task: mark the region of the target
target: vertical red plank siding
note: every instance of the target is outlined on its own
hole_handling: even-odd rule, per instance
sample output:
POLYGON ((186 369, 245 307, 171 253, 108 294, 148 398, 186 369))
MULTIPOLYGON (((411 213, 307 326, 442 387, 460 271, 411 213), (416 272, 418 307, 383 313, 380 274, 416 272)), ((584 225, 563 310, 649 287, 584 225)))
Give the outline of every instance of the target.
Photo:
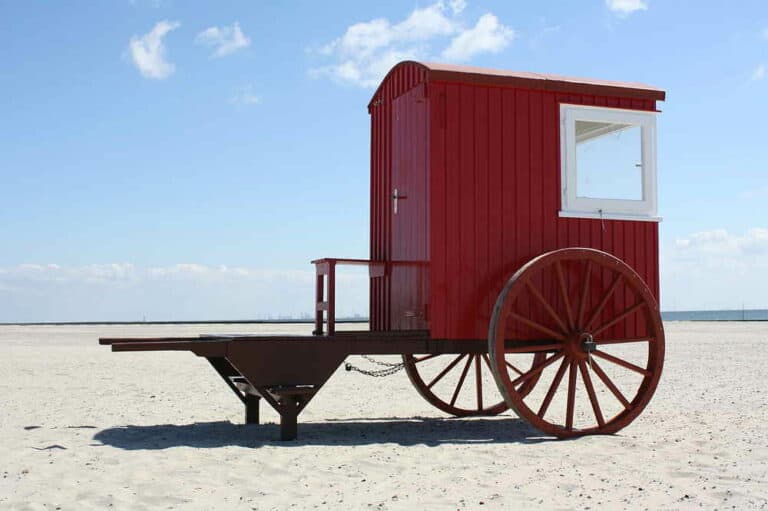
MULTIPOLYGON (((490 319, 491 309, 502 286, 505 276, 502 269, 504 265, 503 248, 504 233, 503 222, 504 215, 503 206, 503 147, 504 135, 502 121, 503 116, 502 107, 502 90, 498 88, 490 88, 488 92, 488 173, 489 189, 488 200, 489 222, 487 227, 488 235, 488 267, 485 274, 478 283, 479 293, 486 295, 486 300, 489 304, 488 319, 490 319)), ((481 325, 477 330, 483 330, 481 325)))
MULTIPOLYGON (((572 218, 560 218, 560 103, 566 103, 654 110, 654 101, 637 102, 623 98, 523 90, 499 87, 441 83, 429 85, 435 90, 446 90, 439 108, 445 110, 445 122, 437 128, 438 113, 432 112, 431 159, 432 192, 445 193, 445 200, 432 201, 432 224, 438 216, 444 218, 444 234, 433 231, 431 260, 433 273, 431 294, 434 307, 430 323, 431 335, 437 338, 483 338, 487 335, 488 313, 506 279, 525 262, 547 251, 567 247, 592 247, 612 253, 633 267, 658 298, 658 225, 654 223, 572 218)), ((618 310, 631 306, 631 297, 616 296, 614 307, 618 310)), ((624 330, 643 329, 643 325, 636 322, 624 330)), ((536 314, 535 303, 527 306, 536 314)), ((603 286, 610 285, 607 274, 603 286)), ((435 95, 429 99, 435 107, 435 95)))
MULTIPOLYGON (((506 219, 515 225, 516 238, 515 245, 507 248, 516 256, 511 260, 517 266, 522 265, 524 259, 530 259, 531 251, 531 200, 530 191, 531 171, 529 166, 530 158, 530 144, 529 91, 517 89, 515 93, 515 107, 514 172, 514 218, 506 219)), ((522 314, 529 315, 531 307, 530 296, 526 294, 522 299, 521 309, 522 314)))
POLYGON ((460 154, 460 86, 455 84, 447 84, 446 89, 446 146, 445 169, 432 169, 433 172, 446 172, 446 198, 444 214, 447 220, 448 229, 446 234, 445 255, 447 270, 447 305, 445 321, 450 337, 459 337, 458 328, 462 308, 455 306, 462 300, 460 282, 461 278, 460 235, 458 228, 460 220, 459 203, 461 193, 460 182, 461 167, 459 162, 460 154))
POLYGON ((476 253, 476 236, 478 229, 475 212, 475 200, 476 176, 474 164, 474 145, 475 141, 474 120, 475 100, 473 87, 468 85, 460 85, 459 108, 459 186, 455 200, 459 210, 459 220, 456 225, 459 233, 459 273, 462 277, 458 279, 459 285, 459 299, 467 305, 459 312, 460 323, 462 330, 458 333, 459 337, 471 335, 472 327, 477 311, 476 293, 477 281, 475 274, 477 270, 476 253))
MULTIPOLYGON (((492 204, 491 208, 500 208, 502 213, 499 231, 501 238, 501 252, 498 257, 502 267, 496 269, 501 280, 505 280, 516 265, 516 253, 515 248, 517 239, 514 220, 516 213, 515 206, 516 202, 515 150, 515 89, 502 89, 502 115, 501 166, 502 191, 500 204, 492 204)), ((495 289, 497 295, 501 289, 503 282, 496 286, 488 286, 495 289)))
MULTIPOLYGON (((489 129, 488 106, 488 88, 482 87, 474 87, 474 166, 476 175, 475 182, 474 199, 476 234, 475 245, 475 266, 472 271, 476 284, 487 278, 489 263, 489 190, 489 129)), ((472 330, 476 331, 489 322, 491 306, 488 294, 481 291, 482 285, 475 284, 470 294, 476 298, 477 306, 473 317, 474 323, 472 330)))
POLYGON ((534 134, 537 150, 541 152, 541 158, 542 166, 539 170, 542 181, 542 187, 540 199, 542 207, 542 222, 541 226, 542 238, 542 252, 550 251, 558 247, 557 240, 558 233, 557 214, 559 207, 560 192, 559 185, 559 171, 560 167, 559 158, 560 150, 553 151, 547 140, 557 140, 559 145, 559 107, 553 94, 542 94, 541 100, 542 104, 541 130, 538 134, 534 134), (553 228, 552 222, 556 222, 553 228))
POLYGON ((528 131, 530 135, 528 152, 529 152, 530 185, 529 190, 530 228, 531 232, 530 243, 530 250, 533 255, 543 253, 543 232, 544 228, 542 203, 543 195, 543 160, 542 119, 542 92, 534 91, 529 94, 529 110, 528 114, 529 122, 528 131))
POLYGON ((449 277, 447 273, 446 257, 447 231, 446 205, 447 185, 445 168, 446 168, 446 92, 444 84, 435 84, 430 86, 429 93, 430 97, 429 156, 430 160, 429 205, 429 217, 431 237, 429 246, 431 266, 430 280, 431 291, 429 319, 436 318, 445 318, 447 313, 447 281, 449 277))

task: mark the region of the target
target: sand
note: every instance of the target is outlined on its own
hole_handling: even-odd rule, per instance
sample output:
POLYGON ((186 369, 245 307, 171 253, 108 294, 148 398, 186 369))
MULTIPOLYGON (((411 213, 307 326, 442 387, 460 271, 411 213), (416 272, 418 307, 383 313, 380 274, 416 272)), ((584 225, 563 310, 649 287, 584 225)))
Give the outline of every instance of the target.
POLYGON ((263 426, 242 426, 242 406, 204 360, 187 353, 113 353, 97 344, 98 336, 143 336, 230 332, 309 332, 310 325, 271 327, 213 325, 191 326, 0 326, 0 509, 509 509, 513 507, 552 509, 768 509, 768 323, 677 323, 667 323, 667 356, 664 374, 652 403, 634 423, 617 435, 560 441, 544 438, 509 412, 497 418, 450 419, 424 401, 411 386, 404 373, 377 379, 339 370, 301 416, 298 441, 278 442, 277 414, 262 407, 263 426))

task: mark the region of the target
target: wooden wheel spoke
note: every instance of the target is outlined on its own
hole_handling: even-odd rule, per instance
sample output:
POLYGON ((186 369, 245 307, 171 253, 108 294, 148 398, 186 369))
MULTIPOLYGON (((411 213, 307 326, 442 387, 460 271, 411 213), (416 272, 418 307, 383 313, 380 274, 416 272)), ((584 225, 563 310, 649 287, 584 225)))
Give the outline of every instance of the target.
POLYGON ((576 324, 579 328, 581 326, 586 304, 586 299, 589 286, 589 280, 591 275, 592 265, 591 261, 587 259, 584 280, 580 297, 579 308, 577 313, 576 324))
POLYGON ((647 306, 647 302, 641 300, 641 301, 630 307, 626 309, 618 316, 597 328, 592 333, 593 336, 596 336, 612 326, 626 318, 632 314, 642 307, 647 306))
POLYGON ((568 297, 567 288, 562 270, 561 264, 558 260, 555 265, 559 286, 561 295, 564 302, 568 327, 568 331, 569 330, 573 329, 575 325, 572 310, 570 305, 570 301, 568 297))
POLYGON ((554 319, 563 334, 566 334, 569 330, 569 329, 552 307, 549 303, 531 283, 529 279, 525 284, 529 290, 536 298, 541 304, 552 319, 554 319))
POLYGON ((573 423, 575 404, 576 378, 576 362, 571 360, 569 370, 568 395, 567 394, 566 422, 565 426, 567 430, 573 430, 573 423))
POLYGON ((483 406, 482 389, 482 378, 481 363, 481 359, 480 355, 475 355, 475 368, 477 401, 477 411, 482 410, 483 406))
POLYGON ((598 345, 602 345, 621 344, 630 343, 651 342, 655 342, 655 337, 647 337, 625 338, 608 339, 600 340, 593 340, 598 345))
POLYGON ((512 385, 515 386, 524 382, 540 373, 547 367, 559 359, 564 356, 562 352, 560 352, 553 355, 545 360, 539 364, 534 366, 528 371, 520 376, 516 379, 512 381, 512 385))
POLYGON ((622 359, 599 350, 592 351, 592 355, 597 356, 614 363, 625 368, 643 375, 643 376, 647 376, 651 373, 647 370, 622 359))
POLYGON ((600 427, 604 427, 605 423, 593 385, 586 366, 586 364, 583 360, 579 362, 579 367, 590 401, 595 417, 600 427))
POLYGON ((565 341, 565 338, 563 334, 554 331, 536 322, 522 316, 514 312, 510 312, 510 316, 516 320, 547 335, 548 336, 561 341, 565 341))
POLYGON ((487 366, 490 371, 493 372, 492 366, 489 358, 488 354, 484 353, 481 355, 487 366))
POLYGON ((537 414, 539 418, 543 418, 558 388, 568 366, 568 359, 564 358, 554 378, 542 403, 537 414))
POLYGON ((630 408, 630 404, 629 402, 602 369, 597 362, 593 358, 591 365, 592 369, 606 386, 626 409, 630 408))
POLYGON ((430 389, 438 382, 452 369, 458 364, 460 360, 464 358, 468 354, 462 354, 457 357, 436 376, 427 386, 428 389, 430 389))
POLYGON ((521 371, 516 367, 508 361, 505 360, 505 364, 511 369, 518 374, 522 376, 523 374, 523 372, 521 371))
POLYGON ((456 387, 453 394, 450 402, 450 406, 454 406, 459 395, 465 379, 470 368, 472 362, 472 358, 468 356, 467 362, 464 367, 456 387))
POLYGON ((597 319, 617 287, 622 278, 622 274, 618 273, 606 292, 588 320, 585 324, 584 330, 588 330, 593 322, 597 319))
POLYGON ((414 357, 414 360, 413 358, 414 363, 418 363, 440 356, 440 354, 429 354, 431 355, 427 355, 420 357, 414 357))

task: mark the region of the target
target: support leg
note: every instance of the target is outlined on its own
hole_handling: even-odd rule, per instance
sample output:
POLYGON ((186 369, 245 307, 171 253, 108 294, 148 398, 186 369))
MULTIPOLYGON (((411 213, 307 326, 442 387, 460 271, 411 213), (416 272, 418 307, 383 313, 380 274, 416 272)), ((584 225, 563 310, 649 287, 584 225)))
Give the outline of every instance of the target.
POLYGON ((280 428, 281 440, 285 441, 297 439, 297 417, 299 410, 297 396, 284 396, 280 403, 280 409, 281 421, 280 428))
POLYGON ((245 424, 259 424, 259 418, 260 396, 252 394, 246 394, 244 402, 245 406, 245 424))

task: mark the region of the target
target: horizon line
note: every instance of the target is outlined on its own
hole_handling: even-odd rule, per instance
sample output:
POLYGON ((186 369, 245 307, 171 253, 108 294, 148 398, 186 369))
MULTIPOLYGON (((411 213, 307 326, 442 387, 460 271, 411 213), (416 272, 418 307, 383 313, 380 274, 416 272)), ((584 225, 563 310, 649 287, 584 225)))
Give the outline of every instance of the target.
MULTIPOLYGON (((229 320, 160 320, 108 321, 52 321, 10 322, 0 322, 0 326, 46 326, 85 325, 167 325, 176 324, 180 325, 231 324, 312 324, 316 321, 312 318, 281 318, 277 319, 251 319, 229 320)), ((752 309, 736 308, 734 309, 712 309, 662 310, 661 315, 671 313, 676 314, 710 312, 739 312, 743 313, 768 310, 768 308, 760 308, 752 309)), ((368 323, 370 318, 361 316, 337 318, 335 323, 368 323)), ((690 321, 744 321, 740 319, 734 320, 727 319, 723 320, 715 319, 693 319, 690 321)), ((751 321, 766 321, 762 319, 755 319, 751 321)))

